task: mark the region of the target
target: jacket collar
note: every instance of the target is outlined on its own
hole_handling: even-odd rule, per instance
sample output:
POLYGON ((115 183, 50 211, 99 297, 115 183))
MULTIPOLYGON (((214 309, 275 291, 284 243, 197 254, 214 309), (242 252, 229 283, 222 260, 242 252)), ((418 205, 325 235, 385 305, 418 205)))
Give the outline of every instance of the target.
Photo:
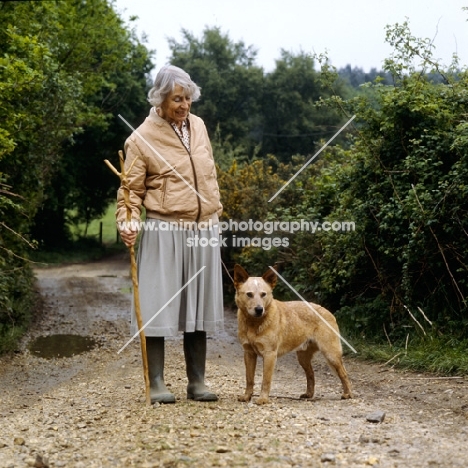
MULTIPOLYGON (((157 114, 156 109, 155 107, 152 107, 147 118, 152 122, 160 126, 165 125, 170 125, 169 122, 168 122, 157 114)), ((186 120, 187 122, 188 127, 190 128, 190 113, 189 113, 186 120)))

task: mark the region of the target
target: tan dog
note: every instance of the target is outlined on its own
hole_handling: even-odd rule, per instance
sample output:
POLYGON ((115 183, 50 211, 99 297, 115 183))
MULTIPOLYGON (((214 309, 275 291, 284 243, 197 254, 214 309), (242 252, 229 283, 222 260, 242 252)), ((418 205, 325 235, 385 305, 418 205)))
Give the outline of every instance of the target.
POLYGON ((311 361, 315 351, 321 351, 330 367, 340 378, 343 388, 342 399, 351 398, 351 386, 342 359, 342 350, 337 323, 333 315, 323 307, 313 304, 308 305, 302 301, 281 302, 273 298, 272 292, 277 280, 277 274, 270 268, 262 277, 250 277, 242 266, 234 265, 234 283, 236 290, 235 300, 238 307, 238 337, 244 349, 244 360, 246 368, 246 385, 245 394, 239 397, 239 401, 250 401, 253 393, 257 356, 263 356, 263 378, 260 396, 256 401, 257 405, 268 403, 272 379, 277 358, 289 352, 296 351, 298 360, 305 372, 307 381, 307 390, 300 398, 312 398, 314 394, 315 379, 311 361))

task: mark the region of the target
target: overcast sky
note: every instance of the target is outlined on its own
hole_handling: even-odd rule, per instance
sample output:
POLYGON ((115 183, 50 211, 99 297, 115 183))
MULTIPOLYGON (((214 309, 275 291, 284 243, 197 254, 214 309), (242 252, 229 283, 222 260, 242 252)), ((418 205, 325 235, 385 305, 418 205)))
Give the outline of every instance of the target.
POLYGON ((385 42, 385 25, 404 22, 407 17, 414 36, 432 38, 436 47, 436 58, 441 58, 445 64, 449 63, 453 53, 457 52, 463 65, 468 65, 468 12, 462 10, 463 5, 468 7, 468 0, 226 0, 179 0, 173 1, 151 0, 115 0, 116 7, 125 19, 134 14, 139 17, 136 23, 138 33, 146 33, 148 40, 147 47, 156 50, 155 61, 157 70, 168 61, 170 53, 167 43, 168 36, 181 41, 181 28, 187 29, 197 37, 201 37, 203 28, 217 26, 234 41, 243 41, 247 45, 253 45, 258 50, 257 63, 267 71, 274 69, 275 59, 279 58, 281 49, 296 53, 300 51, 315 53, 327 52, 333 64, 339 68, 348 64, 360 67, 367 71, 373 67, 380 69, 385 58, 389 56, 391 49, 385 42))

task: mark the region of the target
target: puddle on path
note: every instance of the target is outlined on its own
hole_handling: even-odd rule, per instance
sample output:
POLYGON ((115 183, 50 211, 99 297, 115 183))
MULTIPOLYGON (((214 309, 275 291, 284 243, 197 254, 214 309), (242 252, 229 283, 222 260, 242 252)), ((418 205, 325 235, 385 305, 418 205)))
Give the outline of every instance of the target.
POLYGON ((56 335, 40 336, 30 343, 28 347, 32 355, 35 356, 47 359, 69 357, 86 352, 92 349, 96 346, 96 341, 89 337, 79 335, 63 334, 58 334, 56 335))

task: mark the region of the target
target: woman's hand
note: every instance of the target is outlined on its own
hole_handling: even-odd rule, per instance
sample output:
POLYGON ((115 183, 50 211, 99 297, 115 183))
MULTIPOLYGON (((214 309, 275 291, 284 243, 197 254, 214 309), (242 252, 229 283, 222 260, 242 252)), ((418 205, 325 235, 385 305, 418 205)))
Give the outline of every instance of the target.
POLYGON ((118 226, 120 236, 127 247, 132 247, 135 243, 139 232, 140 226, 140 222, 137 220, 132 220, 131 222, 123 223, 119 223, 118 226))

